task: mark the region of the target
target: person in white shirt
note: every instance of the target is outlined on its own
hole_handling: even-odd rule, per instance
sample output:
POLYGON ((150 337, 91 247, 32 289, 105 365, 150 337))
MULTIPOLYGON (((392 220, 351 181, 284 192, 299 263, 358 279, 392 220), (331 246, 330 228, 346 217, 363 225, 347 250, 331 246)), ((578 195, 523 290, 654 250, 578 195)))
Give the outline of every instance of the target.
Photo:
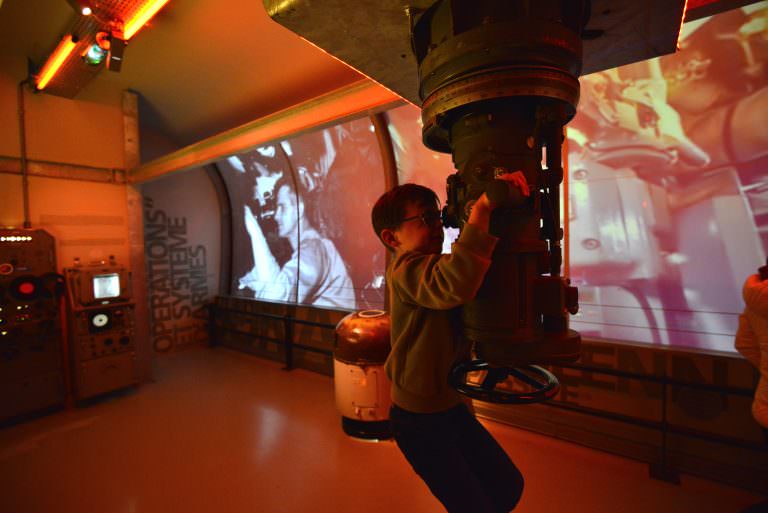
POLYGON ((255 298, 294 302, 309 305, 352 309, 356 308, 355 291, 345 263, 331 240, 322 236, 311 224, 307 216, 305 200, 302 195, 297 194, 295 183, 284 174, 275 185, 276 208, 274 218, 278 227, 278 236, 287 238, 293 250, 292 257, 281 267, 270 250, 259 223, 248 206, 244 206, 245 224, 250 237, 254 260, 254 268, 239 280, 239 287, 253 289, 255 298))

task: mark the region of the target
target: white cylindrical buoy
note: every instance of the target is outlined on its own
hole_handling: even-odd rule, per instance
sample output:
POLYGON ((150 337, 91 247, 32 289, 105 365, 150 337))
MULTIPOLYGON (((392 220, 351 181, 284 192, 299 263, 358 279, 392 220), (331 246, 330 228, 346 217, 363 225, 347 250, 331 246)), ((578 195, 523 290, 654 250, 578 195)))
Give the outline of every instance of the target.
POLYGON ((385 373, 384 364, 390 352, 390 319, 388 314, 381 310, 366 310, 352 313, 343 318, 336 327, 336 349, 334 353, 334 376, 335 394, 337 407, 342 416, 342 429, 350 436, 367 439, 386 439, 391 437, 389 425, 389 409, 391 405, 390 390, 390 382, 385 373))

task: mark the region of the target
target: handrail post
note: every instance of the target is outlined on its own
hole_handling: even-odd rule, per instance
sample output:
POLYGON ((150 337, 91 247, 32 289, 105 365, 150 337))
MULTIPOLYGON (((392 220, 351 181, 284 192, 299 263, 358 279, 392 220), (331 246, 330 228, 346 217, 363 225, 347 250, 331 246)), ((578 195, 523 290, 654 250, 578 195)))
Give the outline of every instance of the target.
POLYGON ((660 461, 649 464, 649 474, 652 478, 674 484, 680 484, 680 476, 678 471, 668 465, 668 440, 669 426, 667 417, 668 401, 668 388, 670 385, 666 372, 663 373, 661 384, 662 388, 661 403, 661 430, 660 461))
POLYGON ((207 305, 208 313, 208 332, 209 346, 214 347, 218 345, 217 329, 216 324, 216 312, 217 306, 215 302, 213 302, 207 305))
POLYGON ((294 369, 293 360, 293 325, 292 318, 287 315, 283 317, 285 341, 284 340, 285 350, 285 366, 283 370, 289 371, 294 369))

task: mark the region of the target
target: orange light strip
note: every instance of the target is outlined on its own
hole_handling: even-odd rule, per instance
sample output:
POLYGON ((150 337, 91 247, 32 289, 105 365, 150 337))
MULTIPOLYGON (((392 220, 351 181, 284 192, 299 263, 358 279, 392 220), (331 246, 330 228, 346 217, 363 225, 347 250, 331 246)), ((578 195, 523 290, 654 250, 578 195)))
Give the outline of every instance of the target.
POLYGON ((123 32, 123 39, 128 40, 132 37, 170 0, 149 0, 135 12, 132 18, 125 22, 123 32))
POLYGON ((74 49, 76 44, 71 35, 66 35, 59 43, 46 62, 38 75, 36 86, 38 90, 44 89, 74 49))
POLYGON ((676 45, 676 50, 680 51, 680 38, 682 34, 682 30, 685 19, 687 12, 688 4, 688 0, 685 0, 684 8, 683 11, 680 24, 680 28, 678 34, 676 45))

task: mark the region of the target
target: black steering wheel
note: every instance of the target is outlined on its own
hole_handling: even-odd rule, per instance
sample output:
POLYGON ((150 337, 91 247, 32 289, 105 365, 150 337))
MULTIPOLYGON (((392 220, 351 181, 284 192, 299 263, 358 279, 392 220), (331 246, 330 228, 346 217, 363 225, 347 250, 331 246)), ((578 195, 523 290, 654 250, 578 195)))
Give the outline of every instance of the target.
POLYGON ((507 367, 494 367, 483 360, 476 359, 469 361, 461 362, 452 369, 449 379, 450 384, 461 393, 473 399, 494 403, 509 404, 531 404, 545 401, 550 399, 556 395, 560 387, 559 381, 553 373, 539 366, 529 365, 515 368, 507 367), (495 388, 498 384, 506 381, 510 377, 515 378, 524 385, 523 390, 513 389, 504 390, 495 388), (469 372, 487 371, 485 376, 479 384, 466 380, 469 372))

